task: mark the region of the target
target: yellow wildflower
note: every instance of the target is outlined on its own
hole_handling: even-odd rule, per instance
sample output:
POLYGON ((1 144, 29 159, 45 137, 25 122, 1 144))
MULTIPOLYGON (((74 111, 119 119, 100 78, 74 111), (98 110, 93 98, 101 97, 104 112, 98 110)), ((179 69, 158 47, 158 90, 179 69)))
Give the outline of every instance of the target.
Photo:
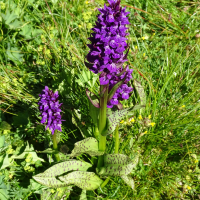
POLYGON ((143 57, 145 57, 145 53, 143 53, 143 57))
POLYGON ((54 193, 55 193, 55 190, 54 189, 50 189, 52 190, 49 192, 54 193))
POLYGON ((141 115, 139 115, 138 119, 142 120, 143 119, 141 115))
POLYGON ((180 106, 183 108, 185 108, 185 105, 180 106))
POLYGON ((147 134, 147 131, 145 131, 144 134, 147 134))
POLYGON ((151 119, 151 115, 149 115, 148 118, 151 119))
POLYGON ((144 40, 147 38, 143 37, 141 38, 144 40))
POLYGON ((13 175, 14 174, 9 174, 9 178, 12 179, 13 175))
POLYGON ((4 10, 6 8, 5 3, 1 1, 0 4, 0 9, 4 10))
POLYGON ((135 49, 138 49, 137 45, 136 47, 135 45, 135 49))
POLYGON ((48 48, 45 52, 45 54, 50 55, 50 50, 48 48))
POLYGON ((72 61, 76 61, 76 57, 72 57, 72 61))
POLYGON ((124 120, 123 120, 119 123, 123 124, 124 122, 124 120))
POLYGON ((191 190, 191 187, 189 186, 186 187, 188 188, 186 189, 191 190))
POLYGON ((88 23, 87 26, 88 29, 91 29, 93 27, 91 23, 88 23))
POLYGON ((133 117, 130 121, 130 122, 134 123, 135 121, 133 117))
POLYGON ((156 123, 152 122, 148 125, 151 125, 152 127, 156 125, 154 124, 156 123))
POLYGON ((83 27, 80 25, 79 25, 78 24, 79 28, 83 27))
POLYGON ((198 163, 198 160, 195 160, 195 163, 198 163))
POLYGON ((43 46, 41 44, 38 49, 38 51, 42 51, 43 50, 43 46))
POLYGON ((84 2, 87 4, 89 4, 89 1, 84 2))
POLYGON ((153 33, 153 37, 155 34, 156 33, 153 33))

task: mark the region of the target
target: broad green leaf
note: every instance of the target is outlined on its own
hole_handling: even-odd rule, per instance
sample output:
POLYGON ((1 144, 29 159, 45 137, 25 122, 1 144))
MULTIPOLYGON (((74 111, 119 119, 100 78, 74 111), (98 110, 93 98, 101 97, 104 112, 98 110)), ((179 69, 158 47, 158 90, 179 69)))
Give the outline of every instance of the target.
POLYGON ((112 111, 111 109, 107 109, 107 122, 106 129, 103 133, 102 135, 111 134, 116 128, 116 127, 124 116, 131 115, 132 115, 135 110, 143 108, 145 106, 140 105, 136 105, 131 108, 128 108, 120 110, 112 111))
POLYGON ((1 13, 3 14, 1 14, 3 19, 4 19, 6 25, 7 24, 8 25, 14 20, 18 17, 14 12, 13 10, 12 14, 9 9, 8 9, 6 13, 6 14, 1 13))
POLYGON ((73 184, 79 187, 84 190, 94 190, 98 188, 101 184, 103 181, 93 172, 92 172, 75 171, 63 176, 59 177, 59 179, 63 181, 67 184, 73 184))
POLYGON ((2 121, 2 123, 0 125, 0 129, 5 130, 10 130, 12 128, 10 124, 9 125, 6 121, 2 121))
POLYGON ((0 199, 3 200, 9 200, 8 190, 6 189, 0 189, 0 199))
MULTIPOLYGON (((144 89, 140 82, 135 79, 134 81, 134 85, 137 92, 140 98, 140 105, 146 105, 146 97, 144 89)), ((141 114, 144 110, 144 109, 143 107, 140 111, 141 114)))
POLYGON ((87 190, 82 190, 82 192, 81 192, 79 200, 87 200, 87 193, 86 195, 87 190))
POLYGON ((123 154, 106 154, 108 155, 104 155, 104 167, 100 168, 98 175, 113 176, 117 176, 128 175, 133 169, 137 164, 138 163, 138 159, 139 155, 138 155, 134 158, 134 162, 127 156, 123 154))
POLYGON ((78 111, 74 109, 74 112, 72 112, 72 123, 76 125, 79 129, 81 133, 84 138, 92 136, 92 130, 91 126, 87 126, 89 125, 88 119, 84 118, 86 119, 82 119, 82 117, 80 113, 78 113, 78 111))
POLYGON ((56 200, 67 199, 69 197, 71 189, 72 189, 72 186, 67 186, 69 187, 64 187, 56 189, 55 188, 55 193, 52 193, 51 190, 53 189, 49 189, 43 190, 42 189, 41 200, 56 200))
POLYGON ((98 126, 98 122, 99 112, 99 108, 98 108, 94 106, 93 105, 89 100, 89 114, 91 117, 93 121, 93 123, 97 126, 98 126))
POLYGON ((98 151, 98 142, 95 138, 91 137, 90 137, 88 138, 87 138, 83 140, 76 143, 75 142, 75 146, 70 156, 72 157, 81 155, 82 153, 86 153, 90 155, 91 156, 99 156, 104 154, 104 152, 102 152, 98 151))
POLYGON ((42 34, 44 32, 40 29, 33 29, 32 33, 32 37, 35 37, 42 34))
POLYGON ((21 51, 16 47, 10 47, 10 45, 8 42, 8 47, 6 53, 8 57, 8 59, 13 61, 16 62, 14 61, 22 62, 23 61, 22 56, 23 58, 23 54, 21 54, 21 51))
POLYGON ((1 149, 4 145, 5 140, 5 136, 3 135, 4 136, 0 136, 0 147, 1 149))
POLYGON ((5 158, 3 160, 0 170, 4 169, 9 166, 11 165, 11 163, 9 159, 8 154, 6 154, 5 158))
POLYGON ((18 32, 26 38, 26 39, 31 38, 31 35, 33 27, 30 25, 28 24, 22 27, 20 32, 18 32))
POLYGON ((44 159, 41 158, 37 156, 37 155, 34 149, 32 143, 30 147, 28 141, 26 147, 24 150, 24 152, 18 155, 15 155, 15 154, 10 157, 13 159, 23 159, 25 158, 27 154, 31 154, 32 158, 33 163, 34 162, 37 162, 39 160, 43 162, 45 162, 44 159))
POLYGON ((85 171, 89 168, 93 166, 92 165, 86 162, 79 161, 75 160, 69 160, 71 161, 67 161, 59 163, 51 167, 44 172, 36 175, 33 178, 41 184, 50 187, 54 187, 56 188, 61 187, 65 187, 67 184, 65 182, 61 182, 58 178, 58 176, 59 176, 70 171, 85 171))
POLYGON ((56 4, 58 1, 59 0, 51 0, 53 4, 56 4))
POLYGON ((135 184, 133 178, 129 175, 122 175, 121 177, 127 185, 129 185, 134 191, 135 187, 135 184))
POLYGON ((79 79, 74 80, 79 84, 79 85, 83 87, 86 86, 90 86, 88 87, 93 88, 98 78, 99 78, 98 75, 97 75, 93 73, 87 69, 85 70, 83 70, 79 73, 81 74, 78 74, 79 79))
POLYGON ((22 27, 22 21, 21 23, 18 19, 17 21, 18 15, 13 11, 12 10, 12 14, 8 8, 6 11, 6 14, 1 14, 3 19, 4 19, 6 25, 11 29, 15 29, 20 27, 21 25, 22 27))

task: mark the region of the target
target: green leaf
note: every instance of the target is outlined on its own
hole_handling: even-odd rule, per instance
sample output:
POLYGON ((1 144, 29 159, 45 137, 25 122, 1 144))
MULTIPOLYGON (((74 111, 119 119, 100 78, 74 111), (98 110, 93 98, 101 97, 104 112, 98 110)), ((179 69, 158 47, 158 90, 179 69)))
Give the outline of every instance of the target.
POLYGON ((92 131, 91 126, 87 126, 90 125, 86 123, 88 123, 88 119, 84 118, 86 119, 82 119, 81 115, 78 111, 74 109, 74 112, 72 112, 72 123, 76 125, 79 129, 81 133, 84 138, 92 136, 92 131), (86 125, 85 125, 81 122, 85 122, 86 125))
POLYGON ((97 127, 98 125, 99 112, 99 108, 97 108, 94 106, 93 105, 89 100, 89 114, 91 117, 93 121, 93 122, 97 127))
POLYGON ((22 27, 20 32, 18 33, 22 35, 27 39, 32 37, 31 36, 31 35, 33 27, 32 26, 27 24, 28 25, 26 25, 22 27))
POLYGON ((59 192, 57 189, 54 194, 53 192, 52 194, 51 189, 43 190, 42 189, 41 200, 56 200, 67 199, 69 197, 70 193, 71 189, 72 191, 72 186, 67 186, 69 187, 65 187, 59 188, 59 192))
POLYGON ((39 160, 43 162, 45 162, 44 159, 41 158, 37 156, 37 155, 34 149, 32 143, 30 147, 28 141, 26 147, 24 150, 24 152, 18 155, 12 155, 11 158, 14 159, 23 159, 25 158, 27 154, 31 154, 32 158, 33 163, 34 162, 37 162, 39 160))
POLYGON ((22 56, 23 58, 23 54, 21 54, 21 51, 16 47, 10 47, 10 45, 8 42, 8 47, 6 51, 6 53, 8 57, 8 59, 13 61, 14 62, 19 61, 17 62, 22 62, 23 61, 22 56))
POLYGON ((17 20, 18 16, 18 15, 15 14, 13 10, 12 13, 11 13, 9 9, 7 9, 6 14, 1 14, 3 19, 4 19, 5 23, 10 29, 14 29, 19 28, 22 24, 23 23, 17 20))
POLYGON ((107 109, 107 122, 106 129, 103 133, 102 135, 111 134, 116 128, 116 127, 124 116, 128 115, 132 115, 135 110, 143 108, 145 106, 139 105, 135 105, 134 107, 130 108, 128 108, 120 110, 112 111, 111 109, 107 109))
POLYGON ((4 169, 9 166, 10 166, 11 163, 9 159, 8 154, 6 154, 5 159, 4 157, 3 162, 1 166, 0 170, 4 169))
POLYGON ((99 175, 110 176, 117 176, 128 175, 133 169, 137 165, 138 161, 139 155, 136 156, 134 160, 134 162, 127 156, 123 154, 107 154, 105 155, 104 156, 104 167, 100 168, 99 172, 98 173, 99 175))
POLYGON ((4 145, 5 141, 5 136, 3 135, 4 136, 0 136, 0 147, 1 149, 4 145))
POLYGON ((122 175, 121 177, 127 185, 129 185, 134 191, 135 187, 135 184, 133 178, 129 175, 122 175))
POLYGON ((13 10, 12 14, 9 9, 8 9, 6 13, 7 14, 2 14, 1 13, 2 17, 7 25, 11 24, 9 23, 11 22, 17 18, 18 17, 14 12, 13 10))
POLYGON ((6 121, 2 121, 2 123, 0 125, 0 129, 5 130, 10 130, 12 128, 10 124, 9 125, 6 121))
POLYGON ((72 152, 70 156, 72 157, 81 155, 82 153, 86 153, 90 155, 91 156, 99 156, 104 154, 104 152, 102 152, 98 151, 98 142, 95 138, 91 137, 90 137, 88 138, 87 138, 83 140, 76 143, 75 142, 75 147, 72 151, 72 152))
MULTIPOLYGON (((146 97, 144 89, 140 82, 135 79, 134 81, 134 85, 137 92, 140 98, 140 105, 146 105, 146 97)), ((144 109, 143 107, 140 111, 140 115, 144 110, 144 109)))
POLYGON ((99 78, 98 75, 97 75, 93 73, 87 69, 85 70, 83 70, 79 73, 81 74, 78 74, 79 79, 74 80, 79 84, 79 85, 83 87, 86 86, 90 86, 88 87, 93 88, 98 78, 99 78))
POLYGON ((70 171, 85 171, 89 168, 93 166, 92 165, 86 162, 79 161, 75 160, 69 160, 71 161, 67 161, 59 163, 51 167, 44 172, 36 175, 32 177, 36 180, 36 181, 43 185, 45 185, 49 187, 54 187, 56 188, 61 187, 65 187, 67 184, 65 182, 61 182, 58 178, 58 176, 59 176, 70 171))
POLYGON ((40 29, 33 29, 32 33, 32 37, 35 37, 42 34, 44 32, 40 29))
POLYGON ((7 189, 0 189, 0 199, 3 200, 9 200, 8 192, 7 189))
POLYGON ((59 179, 63 181, 67 184, 73 184, 79 187, 84 190, 94 190, 98 188, 101 184, 103 181, 93 172, 92 172, 75 171, 63 176, 59 177, 59 179))
POLYGON ((87 200, 87 193, 86 195, 87 190, 82 190, 82 192, 81 192, 79 200, 87 200))
POLYGON ((100 108, 99 101, 98 97, 94 94, 91 92, 86 88, 86 94, 90 101, 96 108, 100 108))

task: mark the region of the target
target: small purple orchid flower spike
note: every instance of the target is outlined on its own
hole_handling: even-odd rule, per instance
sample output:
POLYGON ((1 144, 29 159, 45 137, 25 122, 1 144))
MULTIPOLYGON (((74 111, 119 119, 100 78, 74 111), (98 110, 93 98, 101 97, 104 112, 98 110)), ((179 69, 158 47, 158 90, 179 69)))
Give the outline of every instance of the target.
POLYGON ((41 123, 46 125, 46 129, 49 128, 53 135, 56 129, 57 130, 62 131, 61 128, 62 121, 66 121, 65 120, 61 120, 61 116, 60 112, 63 111, 60 109, 62 104, 61 102, 59 105, 58 97, 59 97, 58 92, 57 90, 54 94, 52 90, 50 90, 46 85, 45 88, 39 96, 40 96, 40 99, 38 103, 41 114, 40 116, 42 117, 41 123))

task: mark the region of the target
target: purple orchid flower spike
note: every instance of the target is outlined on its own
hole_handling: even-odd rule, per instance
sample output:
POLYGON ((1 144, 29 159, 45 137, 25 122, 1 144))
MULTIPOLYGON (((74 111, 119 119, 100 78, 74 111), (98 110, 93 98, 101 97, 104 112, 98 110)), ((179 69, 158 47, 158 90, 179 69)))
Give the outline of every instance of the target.
POLYGON ((42 117, 41 123, 46 125, 46 129, 49 128, 53 135, 56 129, 57 130, 62 131, 61 128, 62 121, 66 121, 65 120, 61 120, 61 116, 60 112, 63 111, 60 109, 62 105, 62 103, 59 104, 58 98, 59 96, 57 90, 54 94, 52 90, 50 90, 46 85, 45 88, 40 95, 39 94, 40 99, 38 103, 41 114, 40 116, 42 117))
POLYGON ((126 32, 128 28, 127 29, 126 25, 130 24, 127 16, 130 12, 125 12, 126 8, 122 8, 120 5, 120 0, 108 0, 109 6, 104 5, 104 8, 100 8, 98 9, 100 13, 98 17, 95 27, 91 29, 93 30, 92 37, 88 38, 92 43, 87 46, 91 49, 87 56, 88 63, 86 65, 90 70, 96 74, 101 72, 99 79, 101 85, 105 85, 109 84, 109 92, 119 81, 124 80, 124 82, 113 95, 112 99, 108 102, 107 107, 111 108, 115 105, 117 105, 123 100, 129 98, 129 93, 132 92, 133 88, 127 86, 128 81, 132 78, 131 74, 133 70, 127 67, 123 68, 123 64, 127 61, 127 55, 129 50, 126 36, 130 34, 126 32))

